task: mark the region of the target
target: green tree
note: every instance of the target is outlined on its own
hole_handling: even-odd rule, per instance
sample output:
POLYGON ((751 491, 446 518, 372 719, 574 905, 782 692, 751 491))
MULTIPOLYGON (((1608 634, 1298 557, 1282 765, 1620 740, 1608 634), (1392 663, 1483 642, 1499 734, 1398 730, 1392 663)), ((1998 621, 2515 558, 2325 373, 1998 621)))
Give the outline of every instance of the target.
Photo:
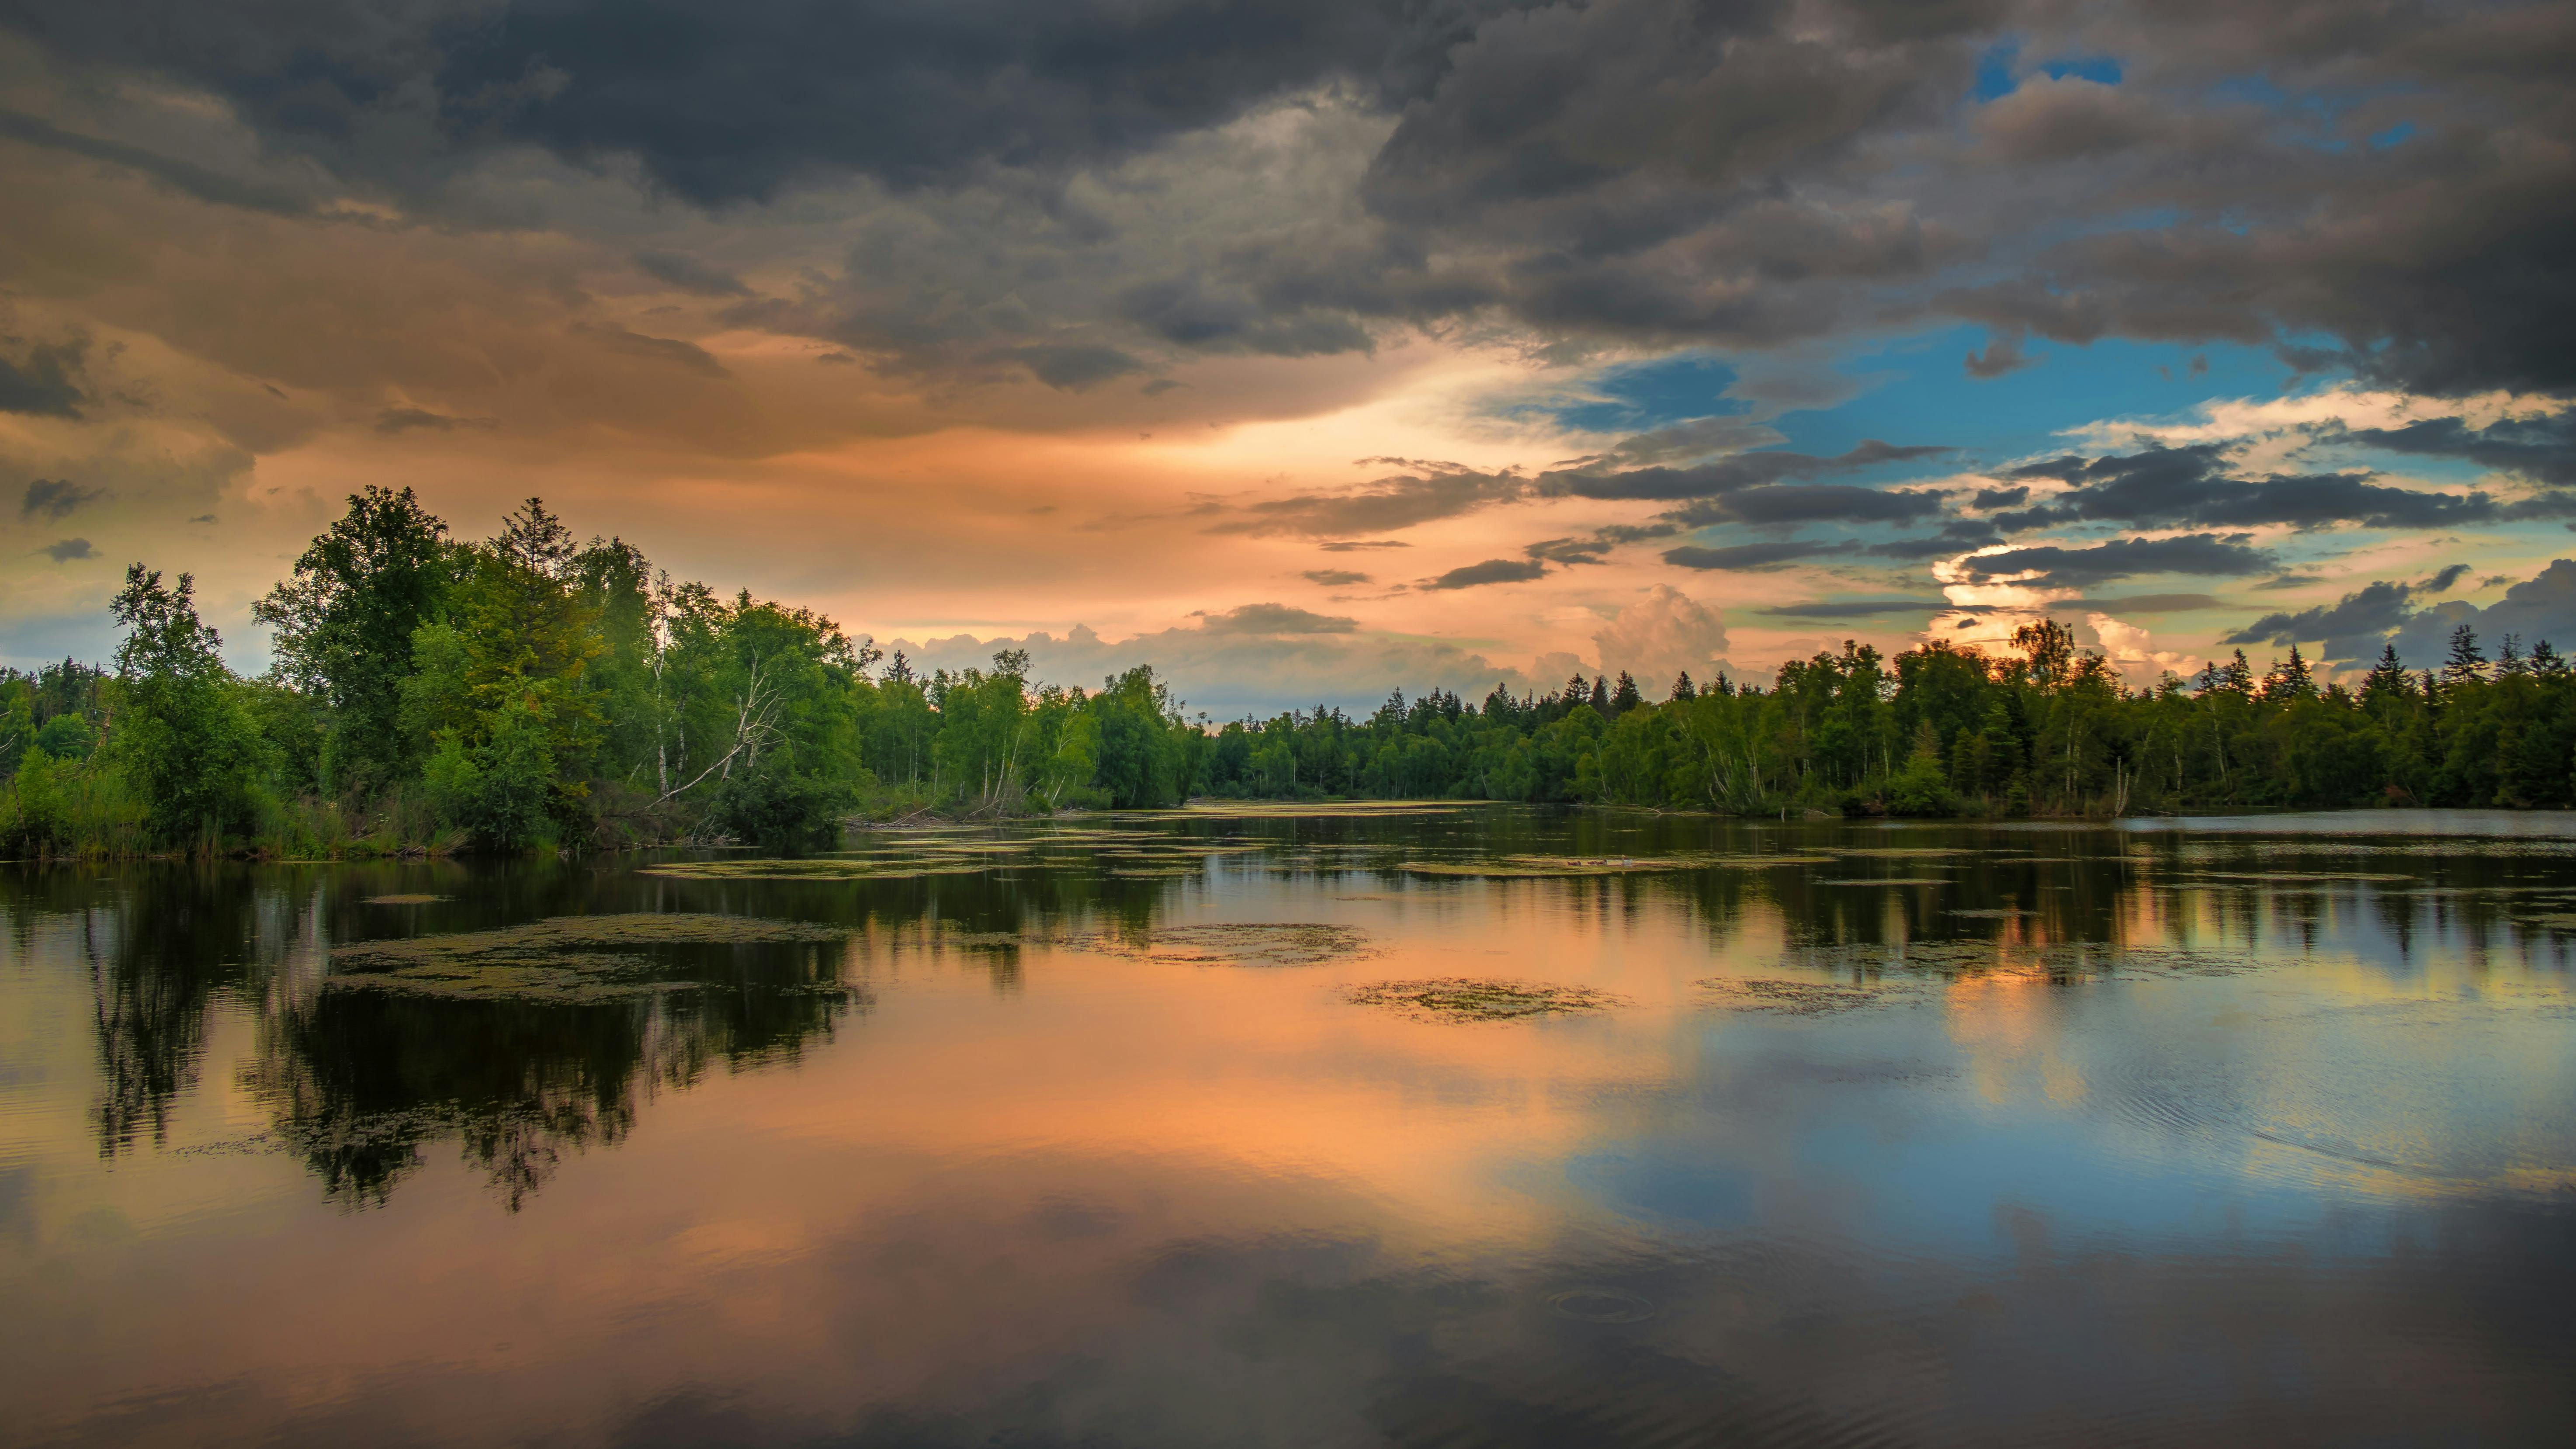
POLYGON ((415 763, 401 718, 402 682, 413 670, 413 634, 438 614, 457 576, 457 554, 446 541, 446 525, 423 508, 410 488, 394 491, 371 484, 348 498, 348 511, 307 547, 289 576, 253 607, 253 617, 271 627, 276 671, 286 682, 324 703, 323 740, 317 773, 323 790, 372 791, 411 775, 415 763))
POLYGON ((111 602, 111 616, 127 632, 116 653, 120 699, 111 740, 114 761, 141 792, 154 833, 173 842, 250 828, 256 817, 259 778, 265 762, 260 735, 240 696, 239 683, 222 660, 218 633, 201 622, 193 605, 193 576, 180 573, 174 587, 164 586, 162 575, 137 563, 128 568, 124 587, 111 602))

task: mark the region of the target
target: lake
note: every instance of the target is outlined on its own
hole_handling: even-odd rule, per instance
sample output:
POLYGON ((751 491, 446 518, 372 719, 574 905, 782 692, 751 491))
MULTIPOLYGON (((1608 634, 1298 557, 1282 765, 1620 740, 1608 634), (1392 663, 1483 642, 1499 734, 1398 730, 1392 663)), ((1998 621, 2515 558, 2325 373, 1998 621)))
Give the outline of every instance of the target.
POLYGON ((727 851, 526 862, 0 868, 0 1445, 1166 1446, 2567 1442, 2576 1403, 2576 818, 2408 813, 2068 826, 1773 822, 1466 807, 1118 815, 1019 826, 852 835, 847 853, 784 863, 727 851))

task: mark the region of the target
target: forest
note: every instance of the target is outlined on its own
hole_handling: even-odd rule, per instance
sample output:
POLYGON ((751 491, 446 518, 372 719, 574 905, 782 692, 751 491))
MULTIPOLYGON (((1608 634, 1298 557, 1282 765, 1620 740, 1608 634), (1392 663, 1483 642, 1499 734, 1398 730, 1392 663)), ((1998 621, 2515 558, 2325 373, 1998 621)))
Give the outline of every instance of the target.
POLYGON ((2552 644, 2456 632, 2439 667, 2416 672, 2389 650, 2357 685, 2319 681, 2296 647, 2259 673, 2243 653, 2139 691, 2053 619, 2021 627, 2004 655, 1933 642, 1888 658, 1860 643, 1782 664, 1770 685, 1680 676, 1652 700, 1632 677, 1572 678, 1551 693, 1395 696, 1363 719, 1329 706, 1210 726, 1142 663, 1092 689, 1032 680, 1025 652, 997 652, 989 669, 921 672, 811 610, 670 579, 622 539, 581 542, 535 498, 485 541, 460 541, 408 491, 366 487, 253 611, 272 633, 272 664, 255 677, 234 672, 196 609, 191 578, 132 566, 110 609, 124 636, 111 663, 0 671, 0 845, 14 857, 178 852, 308 858, 422 852, 610 849, 675 842, 820 849, 851 819, 998 818, 1068 810, 1166 808, 1198 796, 1277 799, 1436 798, 1762 814, 2045 816, 2399 805, 2561 807, 2576 803, 2576 678, 2552 644))

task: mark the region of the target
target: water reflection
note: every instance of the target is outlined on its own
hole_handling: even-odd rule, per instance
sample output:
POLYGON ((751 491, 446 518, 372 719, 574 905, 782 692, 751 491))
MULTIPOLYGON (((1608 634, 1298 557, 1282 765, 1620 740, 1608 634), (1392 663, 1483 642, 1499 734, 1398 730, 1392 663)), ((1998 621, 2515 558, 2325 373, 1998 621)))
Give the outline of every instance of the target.
POLYGON ((2531 1441, 2568 1421, 2576 1177, 2576 840, 1722 823, 1671 817, 1477 810, 1389 818, 1115 821, 1116 838, 1016 830, 973 872, 815 881, 650 877, 632 863, 41 871, 5 878, 10 993, 0 1029, 0 1355, 1 1443, 1377 1444, 2531 1441), (430 989, 369 978, 367 942, 507 939, 529 924, 638 913, 829 927, 794 939, 595 940, 536 996, 480 965, 430 989), (1629 1003, 1586 1014, 1460 1026, 1352 1004, 1367 983, 1441 977, 1560 982, 1629 1003), (1660 870, 1692 851, 1822 863, 1660 870), (1447 869, 1511 857, 1519 875, 1447 869))

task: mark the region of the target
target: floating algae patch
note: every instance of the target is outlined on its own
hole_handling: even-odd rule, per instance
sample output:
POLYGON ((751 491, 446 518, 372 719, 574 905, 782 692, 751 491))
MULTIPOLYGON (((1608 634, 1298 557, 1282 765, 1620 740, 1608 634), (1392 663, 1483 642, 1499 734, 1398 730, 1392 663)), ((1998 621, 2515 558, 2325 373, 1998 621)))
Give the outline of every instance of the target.
POLYGON ((810 923, 696 913, 639 913, 554 918, 512 928, 354 943, 330 951, 331 986, 403 991, 449 997, 516 997, 563 1001, 595 1000, 692 988, 694 983, 657 979, 668 964, 625 947, 815 943, 845 939, 847 929, 810 923))
POLYGON ((700 880, 826 881, 908 879, 932 876, 975 874, 991 868, 986 862, 970 860, 933 861, 836 857, 748 860, 724 859, 665 862, 637 869, 637 875, 700 880))
POLYGON ((1323 964, 1372 954, 1368 934, 1354 927, 1325 923, 1209 923, 1158 927, 1148 932, 1125 935, 1103 933, 1073 937, 1064 943, 1068 948, 1181 965, 1300 966, 1323 964))
POLYGON ((1389 815, 1434 815, 1459 813, 1465 805, 1392 801, 1353 801, 1345 802, 1248 802, 1221 804, 1195 804, 1176 811, 1132 812, 1145 817, 1262 818, 1306 819, 1311 818, 1362 818, 1389 815))
POLYGON ((444 895, 416 894, 392 894, 368 897, 364 899, 365 904, 383 906, 413 906, 442 902, 452 898, 444 895))
POLYGON ((1685 873, 1711 869, 1753 869, 1830 864, 1831 856, 1782 855, 1767 856, 1694 853, 1646 857, 1580 857, 1509 855, 1487 860, 1451 861, 1407 859, 1398 868, 1413 875, 1504 879, 1537 878, 1575 878, 1616 875, 1685 873))
POLYGON ((1989 940, 1947 940, 1898 943, 1861 943, 1800 947, 1783 954, 1778 965, 1851 978, 1901 973, 1950 979, 1982 975, 2017 975, 2110 980, 2239 974, 2259 969, 2264 963, 2247 956, 2180 948, 2081 943, 2034 946, 1989 940))
POLYGON ((1764 978, 1709 977, 1696 982, 1712 1003, 1732 1009, 1796 1015, 1823 1015, 1920 997, 1920 987, 1871 984, 1857 985, 1764 978))
POLYGON ((2273 885, 2293 885, 2332 882, 2416 882, 2419 877, 2403 874, 2346 872, 2245 872, 2200 871, 2176 876, 2177 880, 2245 882, 2273 885))
POLYGON ((1390 1009, 1422 1020, 1452 1022, 1512 1021, 1552 1015, 1590 1013, 1628 1004, 1625 998, 1594 988, 1512 980, 1455 977, 1373 983, 1352 988, 1344 994, 1350 1003, 1390 1009))

